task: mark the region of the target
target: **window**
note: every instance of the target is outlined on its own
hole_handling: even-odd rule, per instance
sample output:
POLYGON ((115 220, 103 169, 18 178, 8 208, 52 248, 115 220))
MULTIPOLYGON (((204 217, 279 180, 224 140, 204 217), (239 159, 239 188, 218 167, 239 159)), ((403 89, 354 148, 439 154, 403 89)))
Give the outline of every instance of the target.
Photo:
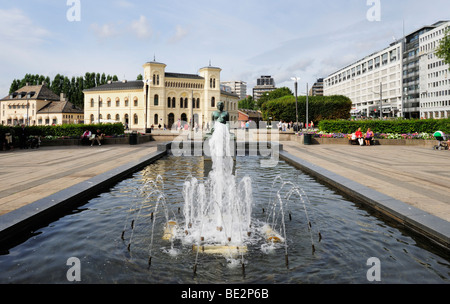
POLYGON ((91 99, 90 103, 90 107, 94 107, 94 99, 91 99))
POLYGON ((172 99, 172 108, 175 108, 176 106, 176 99, 174 96, 172 99))
POLYGON ((159 97, 156 93, 156 95, 154 95, 154 106, 158 106, 159 104, 159 97))
POLYGON ((167 102, 167 107, 170 108, 171 108, 172 104, 171 101, 171 97, 168 97, 167 102))
POLYGON ((134 99, 134 106, 137 107, 138 105, 138 99, 136 96, 134 99))
POLYGON ((116 98, 116 107, 120 107, 120 99, 118 98, 116 98))
POLYGON ((182 96, 180 99, 180 108, 183 108, 184 106, 184 102, 182 96))
POLYGON ((138 115, 136 114, 134 114, 134 124, 137 125, 138 123, 138 115))
POLYGON ((154 125, 157 126, 158 124, 158 114, 155 114, 154 117, 154 125))
POLYGON ((215 97, 212 97, 211 100, 211 107, 215 107, 215 97))

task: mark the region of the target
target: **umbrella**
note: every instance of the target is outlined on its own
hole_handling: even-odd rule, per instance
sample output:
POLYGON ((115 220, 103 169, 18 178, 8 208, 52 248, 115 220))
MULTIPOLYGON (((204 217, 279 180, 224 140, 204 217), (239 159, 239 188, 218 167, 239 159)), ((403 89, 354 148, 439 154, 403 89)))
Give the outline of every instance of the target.
POLYGON ((442 131, 438 131, 434 133, 434 137, 444 137, 445 135, 442 131))

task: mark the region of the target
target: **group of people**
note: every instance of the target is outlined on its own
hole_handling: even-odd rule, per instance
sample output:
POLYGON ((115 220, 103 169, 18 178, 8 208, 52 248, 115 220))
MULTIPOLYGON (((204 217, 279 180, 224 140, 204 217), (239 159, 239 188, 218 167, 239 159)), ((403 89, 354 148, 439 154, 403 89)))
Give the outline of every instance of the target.
POLYGON ((98 129, 94 132, 89 131, 91 130, 85 130, 85 131, 81 137, 82 144, 90 144, 92 147, 96 141, 100 147, 101 145, 101 141, 105 135, 98 129))
POLYGON ((366 146, 370 146, 374 137, 374 133, 369 127, 365 134, 362 133, 361 128, 358 128, 354 135, 354 139, 357 140, 361 147, 362 146, 365 144, 366 146))
POLYGON ((7 130, 0 133, 0 151, 6 150, 6 151, 10 150, 14 150, 14 148, 18 147, 21 149, 35 148, 39 148, 40 144, 40 139, 38 136, 30 135, 25 125, 23 123, 19 128, 15 128, 11 127, 7 130))

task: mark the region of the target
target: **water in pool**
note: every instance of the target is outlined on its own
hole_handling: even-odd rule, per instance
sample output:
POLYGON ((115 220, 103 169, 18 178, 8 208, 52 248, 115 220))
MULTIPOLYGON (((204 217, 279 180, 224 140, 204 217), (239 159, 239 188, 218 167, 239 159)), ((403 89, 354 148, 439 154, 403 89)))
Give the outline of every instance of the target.
POLYGON ((181 237, 163 239, 168 217, 175 220, 182 234, 186 229, 184 188, 186 182, 195 178, 199 183, 206 182, 212 163, 201 157, 180 157, 168 156, 116 185, 107 192, 86 202, 69 214, 34 232, 33 236, 16 246, 2 251, 0 257, 0 283, 68 283, 67 273, 72 264, 67 265, 68 259, 75 256, 80 262, 81 283, 284 283, 368 283, 368 275, 377 274, 370 269, 378 264, 367 263, 370 258, 379 260, 381 283, 450 283, 450 258, 426 243, 342 196, 282 161, 274 168, 260 168, 260 157, 237 157, 233 173, 239 182, 247 176, 251 177, 251 217, 248 231, 241 233, 245 238, 245 253, 229 256, 223 252, 208 254, 193 247, 196 243, 181 237), (278 208, 275 189, 284 181, 296 185, 304 191, 303 199, 298 195, 287 196, 289 190, 281 191, 285 203, 283 212, 270 210, 278 208), (282 242, 269 242, 263 228, 265 223, 271 223, 282 242), (148 190, 143 186, 154 180, 163 192, 148 190), (154 208, 160 199, 159 209, 154 208))

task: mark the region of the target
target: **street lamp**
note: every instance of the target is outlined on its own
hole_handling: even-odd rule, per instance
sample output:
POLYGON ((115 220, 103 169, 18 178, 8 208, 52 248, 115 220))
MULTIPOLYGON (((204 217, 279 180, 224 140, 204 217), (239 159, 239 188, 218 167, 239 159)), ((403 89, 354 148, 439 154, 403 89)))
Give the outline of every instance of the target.
POLYGON ((301 79, 298 77, 292 77, 291 80, 293 80, 295 85, 295 90, 296 108, 296 121, 297 131, 299 131, 298 111, 298 92, 297 94, 298 88, 298 81, 301 79))

